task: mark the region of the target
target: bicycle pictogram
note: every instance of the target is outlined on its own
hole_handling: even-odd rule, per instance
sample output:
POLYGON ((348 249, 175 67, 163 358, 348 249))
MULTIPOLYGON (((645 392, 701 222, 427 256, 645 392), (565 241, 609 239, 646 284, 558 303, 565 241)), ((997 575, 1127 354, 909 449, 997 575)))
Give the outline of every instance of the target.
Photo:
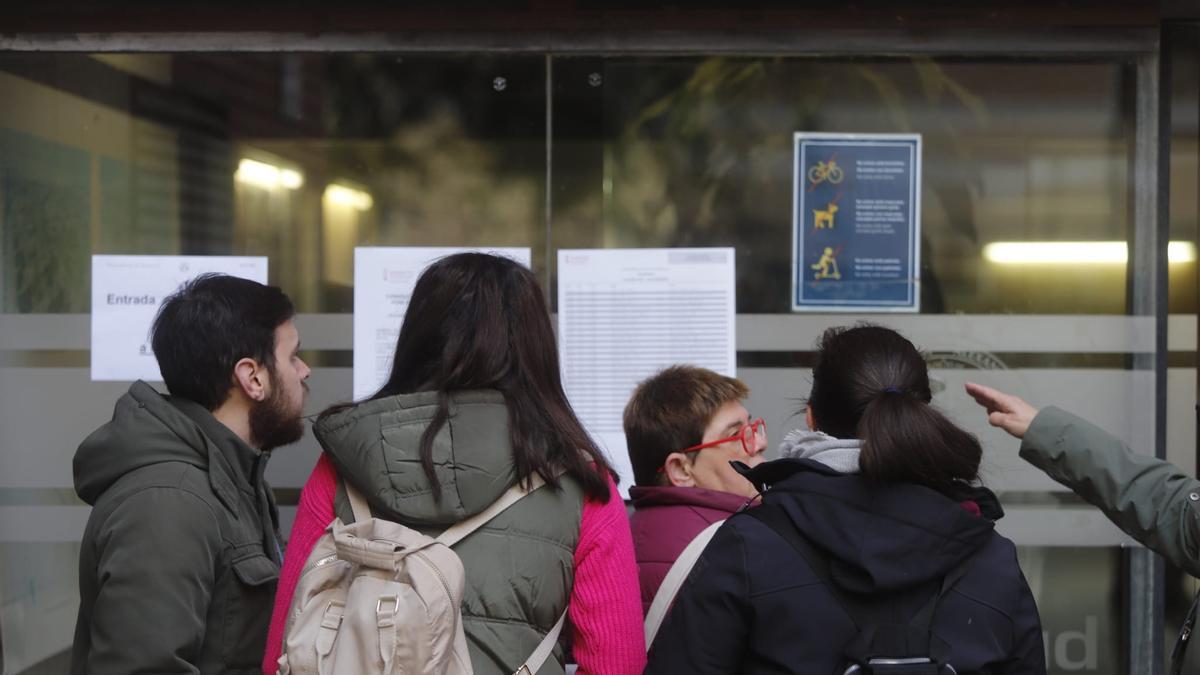
POLYGON ((844 178, 844 173, 841 167, 837 166, 835 158, 830 158, 828 162, 823 161, 819 161, 808 170, 807 177, 811 184, 815 185, 827 181, 832 184, 836 184, 841 183, 844 178))

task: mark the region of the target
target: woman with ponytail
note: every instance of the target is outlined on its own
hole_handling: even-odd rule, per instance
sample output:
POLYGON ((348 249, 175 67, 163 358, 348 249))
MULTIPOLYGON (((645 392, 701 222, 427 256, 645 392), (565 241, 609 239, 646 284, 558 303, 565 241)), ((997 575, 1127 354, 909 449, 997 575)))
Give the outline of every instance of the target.
POLYGON ((651 647, 646 673, 919 673, 1045 674, 1041 623, 1034 600, 1017 562, 1015 545, 994 530, 1003 513, 993 493, 977 484, 982 446, 933 407, 927 368, 915 345, 891 329, 867 325, 829 330, 821 337, 806 414, 809 429, 789 432, 780 449, 781 459, 738 470, 762 492, 762 505, 728 519, 701 556, 651 647))

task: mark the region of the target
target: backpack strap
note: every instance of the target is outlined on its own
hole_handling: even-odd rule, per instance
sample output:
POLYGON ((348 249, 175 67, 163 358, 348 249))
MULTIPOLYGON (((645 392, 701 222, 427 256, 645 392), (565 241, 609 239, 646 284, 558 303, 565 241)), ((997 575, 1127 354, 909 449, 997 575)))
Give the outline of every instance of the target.
MULTIPOLYGON (((519 481, 511 487, 498 499, 483 511, 452 526, 437 537, 438 541, 450 548, 483 525, 526 496, 544 485, 544 480, 537 472, 530 475, 530 485, 527 490, 519 481)), ((558 620, 522 665, 515 671, 514 675, 532 675, 539 670, 552 653, 564 626, 568 611, 564 609, 558 620)))
MULTIPOLYGON (((451 547, 530 493, 543 486, 545 482, 539 474, 533 473, 530 478, 530 486, 527 491, 519 482, 513 485, 494 502, 482 511, 457 523, 443 531, 436 539, 445 545, 451 547)), ((343 479, 342 482, 356 523, 372 518, 368 502, 349 482, 343 479)), ((562 475, 562 471, 555 475, 562 475)))
POLYGON ((568 611, 564 610, 554 627, 547 634, 527 659, 525 663, 515 671, 513 675, 531 675, 536 674, 551 654, 565 623, 568 611))
MULTIPOLYGON (((544 478, 534 472, 530 477, 530 485, 528 490, 519 482, 510 487, 503 495, 482 511, 450 527, 435 538, 448 547, 453 546, 508 508, 545 484, 544 478)), ((568 610, 564 610, 555 625, 546 635, 514 675, 532 675, 539 670, 552 653, 564 626, 568 610)), ((346 481, 343 482, 356 522, 371 518, 369 505, 358 491, 346 481)), ((555 475, 562 475, 565 471, 559 471, 555 475)))
POLYGON ((544 480, 536 472, 530 475, 530 486, 528 490, 519 482, 510 487, 504 494, 484 510, 453 525, 436 537, 439 542, 447 546, 451 547, 511 506, 526 496, 544 485, 544 480))
POLYGON ((721 520, 711 524, 692 539, 672 565, 659 587, 649 608, 644 626, 645 646, 648 652, 673 600, 703 551, 725 520, 721 520))
POLYGON ((348 500, 349 501, 355 522, 364 522, 372 517, 369 505, 363 496, 348 481, 342 480, 348 500))

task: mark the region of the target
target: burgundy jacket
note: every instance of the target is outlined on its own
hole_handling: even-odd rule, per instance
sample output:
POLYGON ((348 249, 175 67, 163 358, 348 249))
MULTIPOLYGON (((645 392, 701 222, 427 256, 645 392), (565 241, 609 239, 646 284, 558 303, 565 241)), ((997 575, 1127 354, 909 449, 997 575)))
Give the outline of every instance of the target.
POLYGON ((648 610, 659 587, 673 563, 692 539, 709 525, 729 517, 747 502, 745 497, 729 493, 697 488, 665 486, 640 487, 636 486, 629 489, 635 512, 631 519, 632 534, 639 574, 641 595, 644 614, 648 610))

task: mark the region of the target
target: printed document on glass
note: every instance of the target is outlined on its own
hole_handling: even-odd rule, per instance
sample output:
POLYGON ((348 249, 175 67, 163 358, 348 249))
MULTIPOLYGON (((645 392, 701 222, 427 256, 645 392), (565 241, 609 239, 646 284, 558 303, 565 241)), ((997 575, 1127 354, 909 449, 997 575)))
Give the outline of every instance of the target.
POLYGON ((94 255, 92 261, 91 376, 93 381, 163 381, 152 350, 150 331, 155 317, 163 301, 184 283, 203 273, 221 273, 267 284, 268 262, 267 257, 94 255))
POLYGON ((665 367, 675 364, 691 364, 734 377, 736 369, 734 249, 730 248, 703 248, 699 249, 638 249, 560 250, 558 254, 558 311, 561 364, 568 398, 590 434, 600 444, 620 474, 623 493, 633 482, 622 423, 622 413, 637 383, 665 367))
POLYGON ((491 253, 507 257, 527 267, 531 267, 531 249, 527 247, 493 248, 478 247, 356 247, 355 252, 353 342, 353 400, 362 400, 376 393, 383 385, 389 374, 399 332, 417 278, 432 263, 443 257, 462 252, 476 252, 491 253))

